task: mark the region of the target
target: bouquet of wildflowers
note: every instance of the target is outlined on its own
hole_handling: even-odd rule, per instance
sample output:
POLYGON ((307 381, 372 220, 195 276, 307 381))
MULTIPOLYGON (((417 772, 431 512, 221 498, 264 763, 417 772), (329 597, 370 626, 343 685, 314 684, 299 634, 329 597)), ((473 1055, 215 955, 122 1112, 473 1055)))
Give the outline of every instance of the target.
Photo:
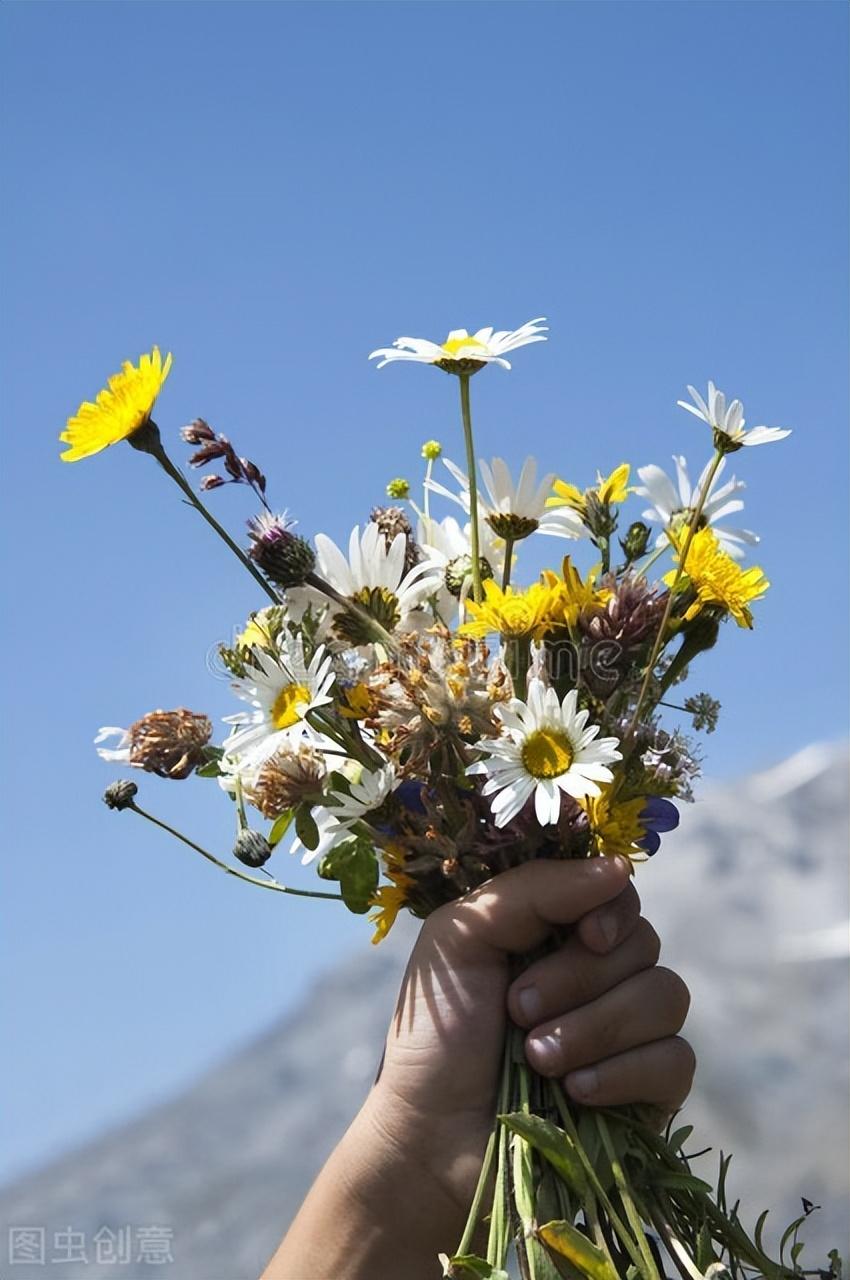
MULTIPOLYGON (((385 937, 402 908, 420 918, 524 860, 623 856, 634 866, 652 855, 678 820, 677 802, 689 800, 700 757, 691 733, 663 722, 668 708, 696 732, 714 729, 720 704, 705 692, 680 692, 698 655, 716 645, 723 624, 752 629, 753 609, 769 586, 762 568, 741 563, 756 535, 724 523, 742 508, 742 482, 725 473, 729 454, 787 437, 787 429, 745 426, 742 404, 714 388, 678 403, 702 424, 709 460, 693 484, 682 456, 672 477, 655 465, 638 468, 636 486, 627 463, 585 487, 538 471, 529 457, 515 478, 503 460, 477 461, 471 409, 471 379, 492 364, 509 370, 508 353, 546 340, 542 319, 512 332, 454 330, 443 344, 403 337, 373 357, 433 366, 452 377, 460 393, 464 466, 449 460, 436 440, 422 445, 423 491, 398 478, 342 548, 322 532, 308 539, 269 504, 264 473, 202 419, 182 429, 191 468, 205 469, 200 494, 231 483, 250 487, 259 506, 243 546, 228 534, 165 450, 151 411, 172 364, 157 349, 122 370, 66 424, 64 460, 82 459, 122 440, 153 457, 256 581, 257 609, 219 653, 241 705, 216 743, 210 718, 184 708, 150 711, 127 728, 103 728, 97 740, 102 758, 168 779, 207 778, 232 801, 236 830, 232 861, 220 859, 142 809, 132 780, 114 782, 105 803, 156 822, 226 872, 269 891, 339 900, 372 921, 375 942, 385 937), (548 537, 556 567, 523 584, 518 561, 528 538, 548 537), (294 887, 271 873, 285 846, 318 873, 321 888, 294 887), (592 548, 584 573, 573 557, 582 542, 592 548), (641 499, 640 519, 622 517, 632 495, 641 499)), ((463 1239, 441 1257, 445 1276, 505 1279, 510 1248, 524 1277, 661 1280, 667 1258, 684 1278, 800 1275, 798 1221, 786 1231, 777 1263, 762 1250, 763 1214, 751 1238, 724 1197, 725 1159, 716 1194, 688 1165, 689 1127, 661 1134, 642 1108, 583 1108, 527 1066, 521 1033, 512 1027, 507 1036, 498 1110, 463 1239), (489 1225, 485 1257, 469 1252, 481 1222, 489 1225)))

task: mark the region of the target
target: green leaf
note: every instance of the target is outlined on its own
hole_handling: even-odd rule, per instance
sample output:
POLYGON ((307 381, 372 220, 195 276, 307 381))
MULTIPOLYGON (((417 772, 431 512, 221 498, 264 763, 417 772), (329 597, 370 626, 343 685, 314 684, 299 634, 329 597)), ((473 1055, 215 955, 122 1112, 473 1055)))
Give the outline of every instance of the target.
POLYGON ((496 1268, 485 1260, 475 1255, 455 1255, 451 1258, 444 1254, 440 1254, 438 1259, 443 1267, 443 1277, 449 1277, 453 1280, 467 1280, 471 1278, 475 1280, 510 1280, 508 1273, 500 1268, 496 1268))
POLYGON ((267 838, 270 846, 274 847, 282 840, 293 820, 295 816, 295 810, 287 810, 276 819, 267 838))
POLYGON ((295 827, 298 838, 307 850, 313 851, 318 847, 319 839, 318 827, 312 815, 311 809, 305 805, 300 805, 295 812, 295 827))
POLYGON ((671 1172, 661 1172, 652 1175, 648 1182, 650 1186, 655 1187, 693 1191, 705 1194, 711 1194, 713 1190, 712 1185, 690 1174, 671 1172))
POLYGON ((684 1144, 689 1138, 693 1131, 693 1125, 685 1125, 674 1131, 667 1140, 668 1146, 674 1151, 681 1151, 684 1144))
POLYGON ((754 1239, 756 1246, 759 1251, 763 1251, 763 1246, 762 1239, 765 1222, 770 1209, 765 1209, 760 1215, 756 1223, 754 1231, 754 1239))
POLYGON ((376 853, 369 841, 359 837, 352 837, 328 852, 319 862, 319 875, 324 879, 339 881, 343 898, 347 907, 356 914, 364 914, 370 908, 370 901, 377 887, 379 876, 379 867, 376 853))
POLYGON ((514 1113, 498 1117, 508 1129, 519 1135, 543 1156, 576 1194, 583 1196, 587 1190, 587 1181, 585 1171, 568 1135, 555 1125, 540 1117, 524 1113, 514 1113))
MULTIPOLYGON (((571 1268, 576 1268, 590 1280, 619 1280, 617 1273, 601 1250, 568 1221, 553 1221, 539 1227, 536 1233, 557 1265, 563 1260, 571 1268)), ((565 1268, 560 1272, 572 1280, 575 1271, 565 1268)))

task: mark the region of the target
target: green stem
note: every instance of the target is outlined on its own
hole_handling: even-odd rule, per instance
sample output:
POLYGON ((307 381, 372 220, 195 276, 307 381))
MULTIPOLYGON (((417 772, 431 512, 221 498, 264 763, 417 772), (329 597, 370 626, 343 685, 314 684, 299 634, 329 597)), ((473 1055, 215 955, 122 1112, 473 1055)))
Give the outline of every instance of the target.
POLYGON ((475 603, 480 603, 483 595, 481 575, 478 516, 478 496, 475 455, 470 406, 469 383, 471 374, 459 374, 462 415, 469 483, 471 531, 471 555, 472 559, 473 599, 475 603))
POLYGON ((644 1263, 642 1254, 628 1229, 614 1208, 595 1170, 580 1141, 574 1121, 561 1089, 556 1083, 550 1081, 550 1090, 561 1118, 563 1126, 572 1140, 591 1187, 607 1215, 618 1237, 640 1274, 644 1275, 644 1263))
POLYGON ((356 601, 342 595, 329 583, 313 571, 305 576, 304 583, 319 591, 348 612, 357 617, 367 630, 371 631, 375 641, 381 644, 391 653, 397 652, 398 646, 388 631, 364 608, 356 601))
POLYGON ((717 449, 700 492, 697 504, 692 512, 683 546, 678 556, 678 561, 674 579, 669 591, 665 608, 646 668, 636 704, 626 736, 627 740, 633 737, 658 657, 663 644, 667 625, 671 614, 677 587, 684 573, 686 558, 698 526, 701 515, 715 476, 724 456, 722 449, 717 449))
POLYGON ((512 567, 513 548, 515 543, 515 539, 509 537, 505 539, 505 559, 502 580, 502 592, 507 591, 510 582, 512 567))
POLYGON ((328 892, 301 890, 284 886, 273 879, 262 879, 247 874, 223 862, 177 830, 144 810, 133 801, 126 807, 162 829, 182 842, 228 874, 247 882, 268 889, 296 896, 314 898, 343 900, 341 895, 328 892))
MULTIPOLYGON (((486 1261, 498 1267, 503 1267, 508 1245, 510 1224, 509 1219, 508 1186, 509 1134, 507 1127, 497 1120, 499 1130, 497 1140, 498 1151, 493 1206, 491 1212, 486 1261)), ((511 1105, 513 1061, 511 1028, 506 1031, 502 1078, 499 1096, 497 1115, 509 1113, 511 1105)))
MULTIPOLYGON (((157 433, 157 439, 148 442, 144 450, 152 454, 185 495, 187 499, 235 555, 263 590, 275 604, 281 604, 279 595, 263 576, 247 555, 229 535, 202 503, 183 474, 168 456, 157 433)), ((155 429, 155 423, 149 425, 155 429)))
POLYGON ((432 475, 433 467, 433 459, 429 458, 426 461, 426 468, 425 479, 423 487, 423 513, 426 536, 429 542, 431 541, 430 500, 430 490, 428 485, 432 475))
POLYGON ((619 1194, 643 1260, 644 1274, 651 1280, 661 1280, 646 1239, 640 1215, 634 1202, 628 1182, 610 1136, 607 1124, 603 1115, 597 1112, 595 1116, 596 1124, 608 1157, 619 1194))

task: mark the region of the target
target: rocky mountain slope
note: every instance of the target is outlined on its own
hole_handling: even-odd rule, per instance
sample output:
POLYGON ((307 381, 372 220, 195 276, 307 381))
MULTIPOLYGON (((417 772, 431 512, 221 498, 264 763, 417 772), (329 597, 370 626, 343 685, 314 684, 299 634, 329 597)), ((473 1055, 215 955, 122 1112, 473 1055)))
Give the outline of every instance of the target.
MULTIPOLYGON (((808 1223, 805 1265, 822 1265, 828 1248, 847 1245, 848 1028, 847 753, 844 747, 810 747, 776 769, 733 784, 706 788, 654 861, 638 873, 644 908, 664 940, 664 962, 684 974, 694 1000, 686 1031, 700 1060, 695 1090, 683 1116, 715 1150, 695 1167, 705 1177, 715 1176, 717 1149, 735 1151, 730 1182, 749 1224, 767 1204, 777 1228, 797 1213, 802 1195, 823 1207, 808 1223)), ((255 1280, 317 1171, 371 1084, 414 925, 410 922, 378 949, 368 946, 318 983, 297 1012, 212 1070, 179 1097, 0 1191, 0 1276, 34 1275, 41 1246, 46 1268, 68 1280, 93 1280, 116 1275, 135 1280, 157 1274, 180 1280, 255 1280), (30 1271, 18 1266, 28 1249, 30 1271)))

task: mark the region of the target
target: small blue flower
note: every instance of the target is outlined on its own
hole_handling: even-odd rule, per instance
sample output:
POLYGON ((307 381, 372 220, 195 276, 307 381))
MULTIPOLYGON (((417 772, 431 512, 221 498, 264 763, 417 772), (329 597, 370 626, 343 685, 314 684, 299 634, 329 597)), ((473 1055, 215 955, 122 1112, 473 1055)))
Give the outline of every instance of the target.
POLYGON ((640 820, 645 829, 645 835, 638 843, 648 856, 654 855, 660 846, 661 834, 674 830, 679 824, 679 812, 669 800, 655 796, 651 796, 646 799, 646 804, 640 815, 640 820))

